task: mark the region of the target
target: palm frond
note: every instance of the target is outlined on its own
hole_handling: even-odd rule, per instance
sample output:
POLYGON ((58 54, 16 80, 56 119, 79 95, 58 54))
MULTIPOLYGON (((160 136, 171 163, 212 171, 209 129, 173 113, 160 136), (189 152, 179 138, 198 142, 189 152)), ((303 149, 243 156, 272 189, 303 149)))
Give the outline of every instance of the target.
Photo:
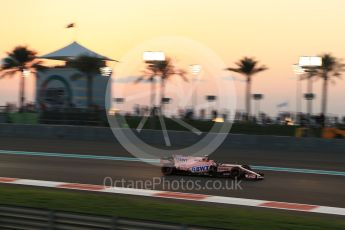
POLYGON ((3 59, 0 71, 2 74, 2 78, 6 76, 14 76, 18 73, 22 74, 22 73, 25 69, 29 70, 34 73, 36 73, 36 70, 46 69, 43 65, 42 61, 38 61, 35 59, 37 53, 34 51, 29 49, 25 46, 16 46, 11 52, 7 52, 8 56, 3 59))
POLYGON ((12 77, 16 76, 19 72, 20 71, 13 69, 12 69, 5 71, 1 71, 0 75, 0 79, 7 77, 12 77))
POLYGON ((242 70, 237 68, 226 68, 226 70, 239 73, 242 73, 242 70))
POLYGON ((268 69, 266 66, 263 66, 257 67, 258 63, 259 62, 254 59, 255 58, 245 57, 235 63, 236 66, 238 66, 234 68, 232 67, 226 68, 226 70, 242 74, 248 76, 250 76, 260 72, 264 71, 268 69))
POLYGON ((148 61, 146 62, 148 71, 151 72, 151 75, 155 75, 159 77, 163 81, 165 81, 175 75, 178 75, 186 81, 188 81, 187 77, 186 76, 186 71, 185 71, 181 69, 177 69, 173 62, 173 60, 171 58, 167 57, 166 60, 162 61, 148 61))
POLYGON ((177 75, 179 75, 185 82, 189 82, 189 79, 187 77, 187 71, 186 71, 183 69, 179 69, 177 73, 177 75))
POLYGON ((309 71, 311 72, 307 72, 303 74, 300 76, 300 80, 304 80, 316 78, 317 76, 317 72, 315 71, 309 71))
POLYGON ((98 58, 85 55, 82 55, 73 60, 68 62, 67 65, 77 69, 81 72, 88 74, 99 74, 100 72, 100 68, 105 67, 105 62, 102 60, 98 59, 98 58))
POLYGON ((11 57, 7 57, 2 60, 1 70, 11 69, 14 68, 18 68, 16 67, 20 66, 18 62, 14 59, 11 57))
POLYGON ((18 62, 18 65, 26 66, 24 65, 34 60, 36 57, 37 52, 29 49, 25 46, 16 46, 13 51, 9 52, 8 53, 9 57, 10 57, 18 62))
POLYGON ((262 66, 260 67, 255 69, 254 68, 252 72, 253 74, 258 73, 264 71, 268 69, 266 66, 262 66))
POLYGON ((342 61, 342 59, 339 59, 335 57, 331 54, 330 53, 326 53, 322 55, 320 55, 322 59, 322 65, 321 67, 317 69, 317 76, 325 80, 333 80, 330 78, 341 78, 343 72, 345 72, 345 65, 342 61))

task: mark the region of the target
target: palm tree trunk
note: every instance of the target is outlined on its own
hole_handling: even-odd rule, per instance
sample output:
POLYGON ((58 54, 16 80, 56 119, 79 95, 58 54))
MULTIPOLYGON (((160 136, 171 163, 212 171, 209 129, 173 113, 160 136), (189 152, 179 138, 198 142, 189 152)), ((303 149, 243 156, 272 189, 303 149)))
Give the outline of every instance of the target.
POLYGON ((151 82, 151 102, 150 115, 154 115, 154 111, 156 96, 156 86, 155 79, 156 78, 152 77, 151 82))
MULTIPOLYGON (((311 117, 312 113, 313 107, 312 109, 313 103, 313 99, 309 98, 307 101, 307 112, 311 117)), ((307 85, 308 89, 307 90, 309 94, 313 94, 313 86, 312 77, 309 77, 308 80, 308 87, 307 85)))
POLYGON ((163 114, 164 105, 165 91, 165 81, 162 77, 161 82, 161 91, 160 106, 160 110, 162 116, 163 114))
POLYGON ((327 106, 328 90, 328 80, 327 76, 324 75, 324 78, 322 90, 322 97, 321 112, 324 116, 325 115, 327 111, 327 106))
POLYGON ((151 83, 151 107, 149 112, 150 114, 150 128, 154 130, 155 129, 156 129, 156 96, 156 85, 155 76, 152 76, 151 83))
POLYGON ((246 112, 248 117, 248 119, 251 114, 251 106, 250 102, 251 96, 251 77, 249 76, 247 76, 246 92, 246 112))
POLYGON ((87 81, 87 100, 88 108, 91 109, 93 104, 93 78, 91 74, 88 74, 87 81))
POLYGON ((20 75, 20 95, 19 102, 20 100, 19 107, 20 111, 23 111, 25 102, 25 78, 23 74, 21 77, 20 75))

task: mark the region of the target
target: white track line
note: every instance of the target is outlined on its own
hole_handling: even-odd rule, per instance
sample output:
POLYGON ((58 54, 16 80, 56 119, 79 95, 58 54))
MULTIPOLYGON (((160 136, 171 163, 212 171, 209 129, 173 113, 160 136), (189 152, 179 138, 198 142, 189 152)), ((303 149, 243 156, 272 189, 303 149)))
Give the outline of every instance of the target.
POLYGON ((322 206, 306 204, 292 203, 272 201, 250 199, 230 197, 216 196, 200 194, 186 193, 163 191, 127 188, 119 187, 108 187, 100 185, 81 184, 60 182, 36 180, 1 177, 0 178, 0 183, 21 185, 53 188, 66 189, 90 191, 107 193, 131 195, 162 198, 185 200, 190 200, 194 201, 215 203, 246 206, 266 208, 278 209, 326 214, 339 215, 345 216, 345 208, 322 206))

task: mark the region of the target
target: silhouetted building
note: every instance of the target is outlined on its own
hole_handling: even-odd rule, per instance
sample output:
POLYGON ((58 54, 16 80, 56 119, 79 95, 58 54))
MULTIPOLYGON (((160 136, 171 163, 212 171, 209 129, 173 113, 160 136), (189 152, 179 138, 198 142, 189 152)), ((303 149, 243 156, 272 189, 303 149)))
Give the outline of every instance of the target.
MULTIPOLYGON (((83 72, 81 72, 74 68, 68 66, 68 62, 72 61, 81 55, 95 57, 104 61, 113 61, 113 60, 92 51, 82 46, 75 41, 67 46, 48 54, 42 56, 39 58, 64 61, 67 63, 65 66, 53 67, 43 71, 39 71, 37 75, 36 88, 36 103, 39 109, 71 108, 85 108, 88 106, 87 99, 87 78, 83 72)), ((111 83, 108 87, 108 82, 111 76, 104 76, 100 74, 96 74, 93 78, 93 97, 92 101, 94 106, 101 109, 105 108, 106 103, 110 103, 111 97, 111 92, 106 97, 107 86, 111 91, 111 83)))

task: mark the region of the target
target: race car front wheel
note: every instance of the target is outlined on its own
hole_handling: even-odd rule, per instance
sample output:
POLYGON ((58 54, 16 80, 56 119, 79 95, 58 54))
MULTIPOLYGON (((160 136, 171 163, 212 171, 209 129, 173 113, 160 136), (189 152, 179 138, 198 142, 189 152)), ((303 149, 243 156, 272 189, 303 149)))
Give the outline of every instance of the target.
POLYGON ((162 166, 161 171, 165 177, 166 176, 173 175, 175 171, 175 168, 173 167, 163 167, 162 166))

